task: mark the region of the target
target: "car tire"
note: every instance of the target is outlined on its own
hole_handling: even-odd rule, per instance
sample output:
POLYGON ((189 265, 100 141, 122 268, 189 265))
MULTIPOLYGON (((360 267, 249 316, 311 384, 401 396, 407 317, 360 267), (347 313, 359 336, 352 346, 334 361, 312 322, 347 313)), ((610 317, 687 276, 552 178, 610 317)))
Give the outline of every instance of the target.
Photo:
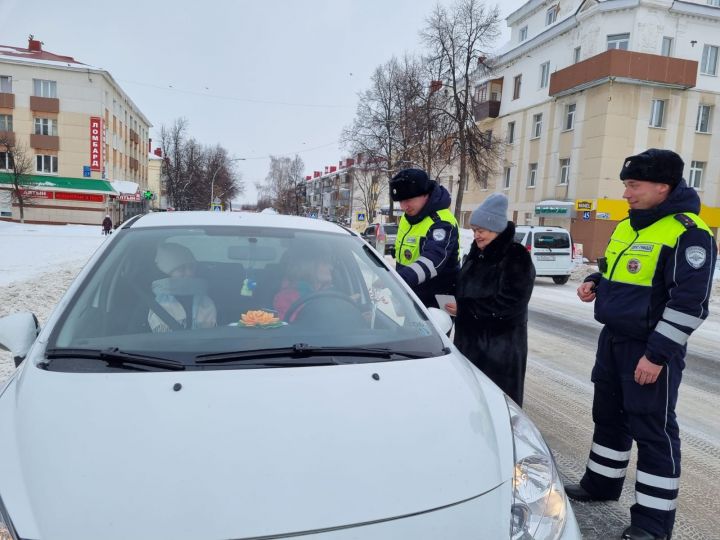
POLYGON ((566 284, 568 281, 570 276, 569 275, 565 275, 563 276, 552 276, 552 278, 555 284, 562 285, 566 284))

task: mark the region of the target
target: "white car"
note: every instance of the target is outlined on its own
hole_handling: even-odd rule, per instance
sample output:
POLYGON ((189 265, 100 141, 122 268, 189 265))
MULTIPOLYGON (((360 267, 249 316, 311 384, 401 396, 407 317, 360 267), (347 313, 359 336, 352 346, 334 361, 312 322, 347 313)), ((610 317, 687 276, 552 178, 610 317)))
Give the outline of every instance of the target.
POLYGON ((556 284, 565 284, 569 280, 570 275, 577 265, 575 258, 574 245, 569 230, 560 227, 540 226, 516 226, 515 241, 525 246, 531 255, 532 260, 535 267, 537 277, 551 277, 556 284))
POLYGON ((321 539, 580 539, 580 534, 549 449, 529 418, 456 350, 445 334, 451 321, 443 311, 424 308, 392 269, 358 234, 324 221, 276 215, 178 212, 149 214, 126 222, 91 258, 39 333, 33 315, 24 312, 0 319, 0 343, 14 354, 18 368, 0 391, 0 535, 1 539, 62 540, 254 539, 307 537, 321 539), (314 270, 310 277, 300 271, 309 264, 314 270))

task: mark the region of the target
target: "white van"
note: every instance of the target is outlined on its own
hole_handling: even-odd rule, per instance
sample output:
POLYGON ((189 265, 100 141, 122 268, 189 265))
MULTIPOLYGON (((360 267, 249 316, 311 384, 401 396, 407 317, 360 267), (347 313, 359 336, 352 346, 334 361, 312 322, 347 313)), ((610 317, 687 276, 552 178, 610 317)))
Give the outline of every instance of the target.
POLYGON ((537 277, 551 277, 556 284, 565 284, 569 279, 571 273, 575 266, 574 259, 574 246, 569 230, 559 227, 533 226, 516 226, 515 241, 525 246, 531 254, 537 277))

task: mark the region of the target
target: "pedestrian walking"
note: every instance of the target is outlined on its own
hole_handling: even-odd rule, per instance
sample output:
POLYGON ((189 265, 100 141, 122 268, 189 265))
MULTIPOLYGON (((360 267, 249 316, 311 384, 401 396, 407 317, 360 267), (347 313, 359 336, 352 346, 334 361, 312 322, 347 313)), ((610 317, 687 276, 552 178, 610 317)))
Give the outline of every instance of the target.
POLYGON ((103 235, 106 235, 111 234, 112 228, 112 221, 109 215, 106 215, 103 220, 102 223, 102 229, 103 235))
POLYGON ((629 217, 620 222, 613 232, 603 257, 598 260, 599 272, 591 275, 578 287, 577 294, 583 302, 594 302, 595 319, 604 325, 600 335, 592 379, 594 386, 593 416, 594 432, 586 471, 579 484, 565 486, 567 495, 574 500, 585 501, 617 500, 620 496, 634 439, 638 449, 635 501, 630 510, 632 522, 620 537, 625 540, 670 540, 674 525, 681 471, 679 430, 675 412, 688 338, 708 315, 708 305, 717 250, 711 231, 698 215, 701 207, 698 195, 682 178, 684 163, 678 154, 668 150, 650 149, 625 159, 619 176, 625 187, 623 197, 630 203, 629 217))
POLYGON ((450 209, 451 197, 446 189, 428 176, 423 169, 410 168, 399 171, 390 181, 390 193, 393 200, 399 203, 403 213, 399 223, 395 246, 396 271, 410 286, 427 307, 438 307, 435 294, 453 294, 456 275, 459 269, 459 235, 457 222, 450 209))
POLYGON ((518 404, 522 406, 528 346, 527 330, 528 306, 535 280, 535 271, 531 257, 525 247, 514 242, 515 226, 507 217, 508 200, 504 194, 492 193, 471 215, 470 223, 473 233, 474 241, 458 275, 455 295, 456 303, 449 303, 444 306, 447 312, 456 317, 454 343, 465 356, 518 404))

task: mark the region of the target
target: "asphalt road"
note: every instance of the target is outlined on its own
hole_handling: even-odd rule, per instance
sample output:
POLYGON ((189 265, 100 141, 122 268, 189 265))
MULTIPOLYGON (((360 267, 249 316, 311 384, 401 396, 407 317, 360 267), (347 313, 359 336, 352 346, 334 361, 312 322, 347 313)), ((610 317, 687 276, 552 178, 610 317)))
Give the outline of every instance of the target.
MULTIPOLYGON (((591 407, 593 390, 590 377, 600 325, 592 319, 592 305, 568 302, 578 284, 558 286, 539 278, 530 304, 529 351, 524 408, 540 428, 553 451, 561 473, 566 481, 577 482, 583 474, 592 435, 591 407)), ((720 305, 716 303, 711 309, 711 317, 690 339, 687 361, 677 409, 682 441, 682 474, 677 517, 673 540, 703 540, 720 539, 720 502, 718 484, 720 477, 720 425, 718 413, 720 409, 720 359, 717 351, 720 347, 720 316, 713 314, 720 305)), ((597 503, 572 503, 585 540, 603 540, 617 538, 629 523, 629 507, 633 504, 636 454, 634 450, 622 496, 619 502, 597 503)))

